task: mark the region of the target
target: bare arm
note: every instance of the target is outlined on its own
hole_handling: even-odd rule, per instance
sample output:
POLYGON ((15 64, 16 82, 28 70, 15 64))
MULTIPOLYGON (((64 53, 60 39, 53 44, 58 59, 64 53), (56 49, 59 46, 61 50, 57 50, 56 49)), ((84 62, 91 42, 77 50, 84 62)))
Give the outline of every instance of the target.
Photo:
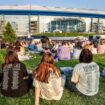
POLYGON ((35 105, 39 105, 40 93, 40 89, 35 87, 35 105))
POLYGON ((80 68, 77 66, 75 66, 72 74, 71 81, 72 82, 76 84, 79 82, 80 74, 80 68))

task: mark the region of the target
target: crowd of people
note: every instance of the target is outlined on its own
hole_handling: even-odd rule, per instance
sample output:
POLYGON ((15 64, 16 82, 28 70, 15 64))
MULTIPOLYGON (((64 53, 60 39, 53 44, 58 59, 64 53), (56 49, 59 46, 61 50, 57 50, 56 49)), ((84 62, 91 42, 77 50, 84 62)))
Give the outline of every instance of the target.
POLYGON ((0 74, 1 80, 0 78, 1 86, 1 93, 6 96, 9 97, 19 97, 26 94, 29 90, 35 88, 35 105, 39 105, 40 101, 39 102, 40 98, 42 98, 48 100, 60 100, 63 94, 64 86, 70 90, 71 91, 76 93, 76 94, 88 96, 93 96, 97 94, 99 89, 99 80, 100 74, 99 67, 93 60, 93 54, 104 54, 105 52, 105 41, 101 40, 99 45, 87 40, 83 41, 81 41, 77 39, 78 40, 66 42, 67 41, 53 41, 51 42, 50 40, 44 41, 40 41, 34 40, 30 42, 21 41, 16 41, 16 43, 14 44, 7 45, 6 50, 7 54, 6 55, 4 64, 2 64, 2 73, 0 74), (54 62, 61 60, 69 60, 71 59, 78 59, 79 63, 75 66, 71 74, 67 75, 65 75, 67 71, 63 71, 59 68, 54 65, 54 62), (29 73, 25 64, 24 64, 20 61, 27 60, 28 60, 32 57, 26 52, 34 53, 38 53, 43 56, 39 64, 34 69, 32 74, 29 73))
POLYGON ((82 50, 82 49, 86 48, 90 50, 92 53, 93 54, 104 54, 105 52, 105 40, 103 39, 99 41, 101 42, 97 44, 95 41, 83 40, 82 41, 78 39, 70 41, 52 41, 48 39, 47 39, 43 41, 39 40, 25 41, 18 41, 13 45, 6 45, 2 44, 8 49, 6 50, 10 49, 14 49, 14 50, 17 54, 19 58, 20 61, 27 60, 29 60, 31 56, 28 55, 28 53, 26 55, 25 49, 29 50, 28 51, 28 52, 44 54, 42 53, 47 52, 53 53, 51 54, 55 57, 54 58, 55 61, 62 60, 69 60, 74 58, 75 59, 79 59, 79 56, 82 50))

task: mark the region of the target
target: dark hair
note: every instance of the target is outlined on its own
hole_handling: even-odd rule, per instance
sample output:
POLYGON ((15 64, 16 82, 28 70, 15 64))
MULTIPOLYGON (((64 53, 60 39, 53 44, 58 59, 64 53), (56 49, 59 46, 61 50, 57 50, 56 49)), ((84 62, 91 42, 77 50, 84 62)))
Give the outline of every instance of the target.
POLYGON ((42 56, 41 62, 36 69, 35 71, 34 69, 33 75, 36 79, 42 82, 48 83, 48 79, 50 75, 50 71, 51 73, 50 69, 51 69, 54 71, 52 72, 56 74, 54 75, 60 76, 60 72, 58 68, 54 65, 54 59, 52 55, 50 54, 52 53, 46 52, 48 53, 44 53, 43 58, 42 56))
POLYGON ((82 47, 82 43, 79 41, 78 41, 75 46, 77 49, 81 49, 82 47))
POLYGON ((20 46, 16 46, 14 49, 15 52, 20 52, 20 46))
POLYGON ((66 42, 64 41, 63 40, 62 45, 66 45, 66 42))
POLYGON ((102 41, 101 39, 100 44, 103 45, 103 40, 102 41))
POLYGON ((21 45, 20 41, 16 41, 15 46, 18 47, 16 46, 21 46, 21 45))
POLYGON ((17 54, 13 51, 9 51, 6 56, 5 59, 5 64, 7 65, 12 63, 13 64, 20 62, 19 61, 17 54))
POLYGON ((13 51, 14 49, 14 47, 10 45, 9 45, 6 50, 8 54, 9 51, 13 51))
POLYGON ((79 57, 79 61, 82 63, 88 63, 92 62, 93 58, 92 52, 88 49, 83 49, 81 52, 80 56, 79 57))

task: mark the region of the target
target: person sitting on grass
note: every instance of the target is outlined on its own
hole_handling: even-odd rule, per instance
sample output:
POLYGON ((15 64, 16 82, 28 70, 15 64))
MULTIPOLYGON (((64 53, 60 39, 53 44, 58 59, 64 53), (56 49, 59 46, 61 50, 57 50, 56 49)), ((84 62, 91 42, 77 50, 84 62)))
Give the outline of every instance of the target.
POLYGON ((98 54, 105 54, 105 46, 103 40, 101 40, 100 45, 99 44, 97 48, 98 54))
POLYGON ((34 83, 33 83, 35 87, 35 105, 39 105, 39 99, 42 98, 48 100, 60 100, 62 96, 63 92, 63 87, 65 82, 65 78, 61 78, 60 71, 54 64, 54 60, 52 55, 50 55, 52 54, 48 52, 44 54, 42 58, 41 62, 38 66, 34 71, 33 73, 34 79, 34 83))
POLYGON ((23 55, 21 54, 21 50, 19 46, 18 46, 14 48, 14 50, 18 56, 18 57, 20 61, 29 60, 30 58, 30 56, 28 55, 23 55))
POLYGON ((37 51, 37 47, 35 43, 35 40, 31 40, 33 41, 29 44, 28 48, 29 50, 30 51, 34 52, 37 51))
POLYGON ((16 41, 15 46, 15 47, 19 47, 20 51, 19 52, 21 56, 25 55, 26 51, 25 53, 25 47, 23 46, 22 45, 20 41, 16 41))
POLYGON ((58 48, 57 55, 59 60, 70 60, 70 50, 66 42, 63 41, 61 46, 58 48))
POLYGON ((70 85, 70 80, 67 80, 66 84, 68 85, 66 85, 71 91, 75 91, 80 94, 88 96, 92 96, 97 94, 99 89, 99 76, 100 78, 99 66, 94 62, 93 61, 93 56, 90 50, 88 49, 83 49, 80 55, 79 59, 80 63, 75 66, 72 74, 71 80, 71 84, 70 85))
POLYGON ((12 51, 9 51, 6 56, 5 58, 5 62, 2 66, 2 77, 1 88, 1 92, 4 96, 11 97, 19 97, 25 95, 28 91, 32 83, 31 79, 29 78, 29 74, 27 72, 26 66, 22 63, 20 62, 16 53, 12 51))
POLYGON ((14 47, 11 45, 9 45, 6 49, 7 54, 9 51, 14 51, 14 47))
POLYGON ((73 58, 75 59, 79 59, 80 54, 82 49, 81 42, 77 42, 79 43, 76 43, 73 54, 73 58))

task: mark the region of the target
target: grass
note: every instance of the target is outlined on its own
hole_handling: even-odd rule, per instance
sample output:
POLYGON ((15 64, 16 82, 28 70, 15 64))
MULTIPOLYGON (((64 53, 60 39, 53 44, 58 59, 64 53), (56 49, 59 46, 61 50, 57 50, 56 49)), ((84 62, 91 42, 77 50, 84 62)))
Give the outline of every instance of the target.
MULTIPOLYGON (((40 100, 40 105, 105 105, 105 79, 101 78, 100 79, 100 87, 99 92, 96 96, 90 97, 83 96, 79 96, 74 93, 70 92, 69 90, 65 88, 64 91, 64 93, 61 100, 59 101, 49 101, 41 99, 40 100)), ((0 105, 34 105, 34 94, 32 90, 30 90, 30 92, 24 96, 23 97, 15 98, 8 98, 0 94, 0 105)), ((36 66, 40 61, 41 57, 39 54, 33 54, 33 55, 32 59, 22 62, 25 63, 28 69, 29 70, 33 71, 36 66)), ((103 69, 105 66, 105 55, 95 55, 94 57, 94 61, 100 66, 100 70, 104 70, 103 69)), ((78 62, 78 60, 72 59, 74 60, 66 61, 61 61, 54 63, 59 67, 69 66, 74 67, 78 62)), ((1 50, 3 51, 0 51, 0 53, 3 57, 1 58, 3 58, 2 62, 3 60, 4 62, 5 50, 1 50)), ((1 61, 0 63, 1 65, 1 61)))

